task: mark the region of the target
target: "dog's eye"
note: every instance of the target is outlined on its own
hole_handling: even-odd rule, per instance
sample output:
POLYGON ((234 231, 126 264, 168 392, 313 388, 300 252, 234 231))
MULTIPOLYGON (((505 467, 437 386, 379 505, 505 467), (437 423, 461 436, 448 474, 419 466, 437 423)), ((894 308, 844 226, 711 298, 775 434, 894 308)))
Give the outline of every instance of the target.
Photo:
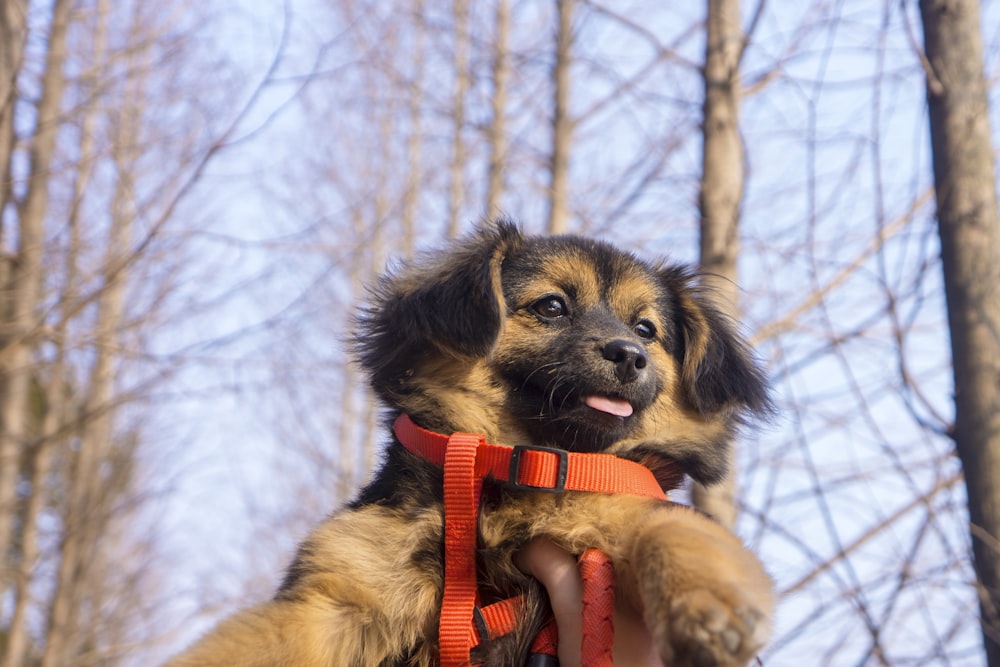
POLYGON ((534 313, 543 318, 548 319, 554 319, 562 317, 566 314, 566 306, 564 302, 561 298, 553 296, 546 296, 534 303, 531 308, 534 313))
POLYGON ((642 320, 634 325, 633 330, 640 338, 650 340, 656 336, 656 328, 654 324, 647 320, 642 320))

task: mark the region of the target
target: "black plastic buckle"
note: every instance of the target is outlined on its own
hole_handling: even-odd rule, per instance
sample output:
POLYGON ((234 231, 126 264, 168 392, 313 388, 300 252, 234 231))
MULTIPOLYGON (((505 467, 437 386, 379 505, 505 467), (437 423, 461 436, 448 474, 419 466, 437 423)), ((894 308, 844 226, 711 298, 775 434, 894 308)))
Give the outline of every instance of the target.
POLYGON ((508 484, 518 489, 554 493, 564 492, 568 468, 568 452, 561 449, 541 446, 521 445, 515 445, 510 460, 508 480, 508 484), (556 455, 559 460, 555 485, 551 487, 543 487, 519 483, 518 479, 521 459, 521 454, 525 451, 535 451, 548 453, 556 455))
POLYGON ((480 645, 488 643, 493 639, 490 632, 489 627, 479 606, 473 606, 473 622, 479 634, 480 640, 480 645))
POLYGON ((529 655, 524 667, 559 667, 559 662, 557 657, 552 655, 537 653, 533 653, 529 655))

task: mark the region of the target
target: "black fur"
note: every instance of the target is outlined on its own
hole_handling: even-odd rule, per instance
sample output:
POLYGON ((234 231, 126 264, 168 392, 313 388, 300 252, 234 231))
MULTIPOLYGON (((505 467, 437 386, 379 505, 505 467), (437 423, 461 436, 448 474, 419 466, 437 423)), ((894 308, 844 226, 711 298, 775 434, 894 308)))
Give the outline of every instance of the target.
POLYGON ((680 346, 677 350, 678 358, 683 361, 687 348, 693 346, 697 338, 705 337, 704 352, 691 383, 685 387, 686 396, 692 407, 704 414, 711 414, 727 406, 733 406, 739 419, 752 415, 759 418, 769 416, 773 410, 766 378, 749 347, 736 333, 731 321, 715 307, 703 288, 695 285, 696 274, 686 266, 673 266, 660 269, 658 276, 673 296, 686 291, 697 304, 700 317, 693 317, 675 300, 672 308, 680 346))
POLYGON ((505 312, 495 296, 493 272, 497 255, 515 247, 523 240, 514 223, 502 220, 493 225, 485 227, 463 243, 455 244, 442 254, 427 254, 421 261, 384 275, 371 295, 371 306, 361 313, 356 323, 359 334, 355 341, 361 365, 371 373, 373 387, 382 395, 398 384, 419 360, 440 352, 475 357, 487 355, 499 332, 505 312))

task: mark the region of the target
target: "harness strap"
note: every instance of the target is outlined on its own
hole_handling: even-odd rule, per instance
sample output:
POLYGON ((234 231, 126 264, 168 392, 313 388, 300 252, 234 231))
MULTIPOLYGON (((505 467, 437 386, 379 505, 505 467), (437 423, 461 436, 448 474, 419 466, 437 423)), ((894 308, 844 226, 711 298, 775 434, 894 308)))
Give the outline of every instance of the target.
POLYGON ((474 611, 474 623, 470 630, 470 645, 477 645, 508 633, 514 630, 524 602, 524 596, 520 595, 482 607, 476 607, 474 611))
MULTIPOLYGON (((470 635, 470 647, 508 634, 516 628, 524 602, 524 595, 519 595, 481 607, 476 607, 473 614, 474 620, 470 635)), ((554 617, 539 631, 530 648, 532 654, 542 654, 555 656, 558 642, 558 632, 554 617)))
POLYGON ((666 501, 666 495, 651 471, 641 464, 609 454, 569 452, 554 448, 520 445, 513 447, 488 443, 482 435, 458 434, 447 436, 419 427, 404 413, 396 419, 393 427, 398 440, 411 452, 439 466, 444 466, 450 438, 456 435, 471 435, 479 443, 475 463, 475 478, 490 477, 527 490, 559 492, 566 491, 583 491, 644 496, 666 501))
MULTIPOLYGON (((529 446, 506 446, 487 443, 483 435, 458 433, 447 436, 418 427, 406 414, 400 414, 393 425, 398 441, 411 452, 444 468, 445 576, 439 631, 439 654, 442 667, 456 667, 469 664, 471 647, 514 630, 519 612, 520 597, 479 608, 476 567, 477 521, 483 479, 487 476, 519 488, 546 492, 581 491, 636 495, 666 500, 666 496, 652 472, 643 465, 608 454, 582 454, 553 448, 529 446)), ((593 548, 580 557, 580 568, 584 586, 583 666, 606 667, 612 665, 614 594, 613 569, 609 556, 593 548)), ((550 622, 531 646, 533 655, 555 655, 557 640, 555 622, 550 622)))
POLYGON ((449 437, 444 466, 445 557, 445 575, 442 608, 439 627, 439 651, 442 665, 463 665, 469 662, 469 620, 472 616, 477 597, 476 554, 476 524, 482 484, 482 478, 475 475, 477 452, 485 437, 459 433, 449 437))
POLYGON ((615 599, 613 565, 608 555, 597 549, 588 549, 580 556, 579 567, 583 584, 582 598, 583 606, 582 640, 581 663, 588 667, 613 667, 614 619, 615 599))
MULTIPOLYGON (((585 667, 613 667, 614 621, 615 595, 613 565, 609 556, 598 549, 588 549, 579 557, 579 567, 583 588, 581 664, 585 667)), ((524 596, 517 596, 473 610, 475 619, 469 645, 477 645, 514 631, 524 600, 524 596)), ((542 629, 533 641, 530 652, 534 656, 557 656, 558 630, 553 617, 542 629)), ((539 665, 549 664, 544 661, 535 659, 539 665)))

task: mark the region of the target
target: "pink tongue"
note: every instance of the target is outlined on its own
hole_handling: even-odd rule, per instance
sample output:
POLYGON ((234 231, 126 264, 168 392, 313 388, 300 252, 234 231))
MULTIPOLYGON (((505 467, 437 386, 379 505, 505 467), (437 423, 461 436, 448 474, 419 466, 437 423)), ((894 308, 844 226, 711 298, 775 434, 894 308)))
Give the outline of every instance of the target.
POLYGON ((633 409, 630 403, 626 401, 600 396, 587 396, 585 399, 585 404, 596 410, 604 412, 621 417, 628 417, 633 413, 633 409))

